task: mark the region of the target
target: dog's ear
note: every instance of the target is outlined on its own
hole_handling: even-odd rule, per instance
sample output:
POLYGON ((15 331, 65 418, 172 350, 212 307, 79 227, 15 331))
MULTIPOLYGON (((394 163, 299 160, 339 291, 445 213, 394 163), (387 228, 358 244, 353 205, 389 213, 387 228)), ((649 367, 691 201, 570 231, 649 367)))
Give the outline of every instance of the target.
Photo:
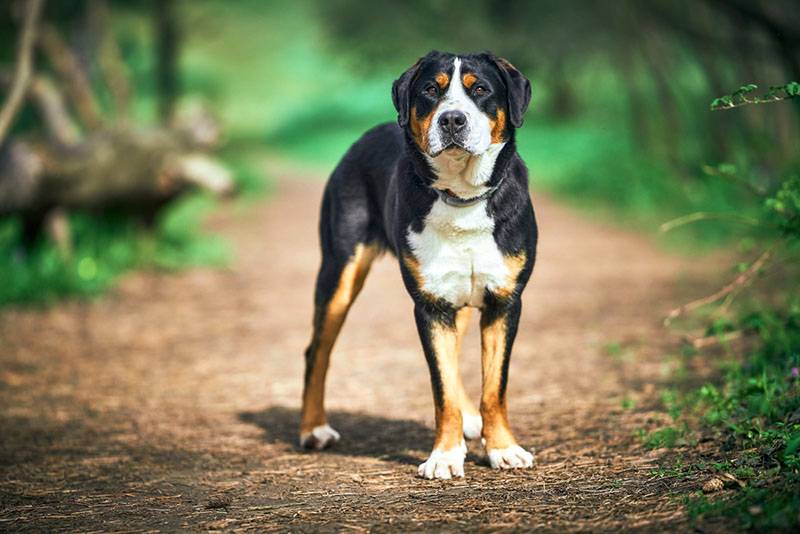
POLYGON ((531 88, 530 81, 517 69, 509 62, 502 58, 492 57, 506 85, 507 91, 507 105, 509 112, 511 124, 516 128, 522 127, 523 119, 531 99, 531 88))
POLYGON ((410 87, 415 77, 424 58, 419 58, 416 63, 402 74, 398 79, 394 81, 392 88, 392 97, 393 103, 398 113, 398 123, 401 127, 405 127, 409 123, 410 92, 410 87))

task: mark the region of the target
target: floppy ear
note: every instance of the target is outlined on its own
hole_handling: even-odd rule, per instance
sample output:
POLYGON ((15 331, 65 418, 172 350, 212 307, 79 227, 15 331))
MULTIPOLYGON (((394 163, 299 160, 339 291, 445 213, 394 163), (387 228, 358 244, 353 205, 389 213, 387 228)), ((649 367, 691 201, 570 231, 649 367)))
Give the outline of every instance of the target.
POLYGON ((529 80, 523 75, 509 62, 502 58, 494 57, 494 61, 502 76, 507 88, 507 102, 511 124, 516 128, 522 127, 523 122, 523 116, 528 107, 531 97, 531 86, 529 80))
POLYGON ((394 81, 392 88, 392 97, 393 103, 398 113, 398 123, 401 127, 405 127, 409 121, 409 117, 410 97, 409 93, 410 87, 418 71, 423 58, 419 58, 415 64, 401 75, 398 79, 394 81))

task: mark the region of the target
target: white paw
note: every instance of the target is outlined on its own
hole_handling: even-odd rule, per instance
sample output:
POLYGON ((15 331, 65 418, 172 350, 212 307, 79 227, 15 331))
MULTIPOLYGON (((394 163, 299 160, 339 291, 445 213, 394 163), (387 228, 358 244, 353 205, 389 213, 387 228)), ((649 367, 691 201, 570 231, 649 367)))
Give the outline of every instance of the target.
POLYGON ((534 455, 530 452, 517 445, 514 445, 509 447, 501 449, 491 449, 487 451, 489 462, 492 468, 500 469, 529 468, 533 466, 534 459, 534 455))
POLYGON ((482 419, 480 415, 476 414, 473 415, 462 412, 462 417, 463 431, 465 438, 471 440, 480 438, 482 429, 482 419))
POLYGON ((428 459, 418 467, 418 476, 428 479, 450 479, 453 477, 464 477, 464 461, 467 449, 465 443, 462 441, 461 445, 449 450, 445 451, 434 449, 428 459))
POLYGON ((300 444, 301 448, 320 450, 327 448, 340 440, 340 434, 329 425, 325 424, 316 427, 310 432, 301 433, 300 440, 300 444))

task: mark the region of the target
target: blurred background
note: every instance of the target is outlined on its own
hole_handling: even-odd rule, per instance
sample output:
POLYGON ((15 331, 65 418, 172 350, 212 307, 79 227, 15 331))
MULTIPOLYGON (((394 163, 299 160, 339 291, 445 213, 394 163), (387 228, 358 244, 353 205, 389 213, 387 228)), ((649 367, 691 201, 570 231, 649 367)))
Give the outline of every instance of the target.
MULTIPOLYGON (((259 194, 274 176, 268 162, 292 161, 326 174, 350 144, 369 126, 396 118, 389 96, 392 79, 430 49, 465 51, 489 49, 513 62, 532 79, 534 100, 519 138, 520 152, 530 167, 534 188, 553 192, 572 203, 650 232, 669 218, 700 211, 725 211, 746 215, 761 208, 762 200, 751 190, 772 191, 797 164, 799 106, 795 103, 711 112, 711 100, 752 82, 762 91, 800 78, 800 16, 792 0, 748 1, 743 0, 578 2, 461 0, 411 1, 160 1, 63 0, 44 4, 34 45, 31 88, 7 134, 0 163, 0 258, 0 303, 40 301, 66 294, 99 292, 122 271, 139 264, 175 268, 187 263, 224 262, 225 244, 195 232, 197 217, 213 202, 184 192, 199 188, 216 193, 259 194), (125 177, 103 182, 110 168, 126 168, 125 177), (62 262, 67 248, 78 261, 62 262), (187 163, 178 156, 204 155, 187 163), (71 235, 58 245, 57 233, 71 235), (103 160, 104 150, 117 154, 103 160)), ((0 10, 4 91, 10 90, 27 2, 5 2, 0 10)), ((669 241, 685 246, 729 244, 741 229, 724 221, 710 220, 674 231, 669 241)))

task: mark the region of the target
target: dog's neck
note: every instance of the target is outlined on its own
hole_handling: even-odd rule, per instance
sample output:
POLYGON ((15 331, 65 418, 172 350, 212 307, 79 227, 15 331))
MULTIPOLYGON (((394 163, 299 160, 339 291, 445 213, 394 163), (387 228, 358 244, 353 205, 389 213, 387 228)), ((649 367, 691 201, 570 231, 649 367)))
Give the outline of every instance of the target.
POLYGON ((465 151, 457 150, 447 150, 435 157, 425 156, 436 179, 430 184, 434 189, 447 190, 459 197, 467 199, 476 197, 486 192, 489 188, 498 158, 506 142, 491 144, 486 151, 478 155, 473 155, 465 151))

